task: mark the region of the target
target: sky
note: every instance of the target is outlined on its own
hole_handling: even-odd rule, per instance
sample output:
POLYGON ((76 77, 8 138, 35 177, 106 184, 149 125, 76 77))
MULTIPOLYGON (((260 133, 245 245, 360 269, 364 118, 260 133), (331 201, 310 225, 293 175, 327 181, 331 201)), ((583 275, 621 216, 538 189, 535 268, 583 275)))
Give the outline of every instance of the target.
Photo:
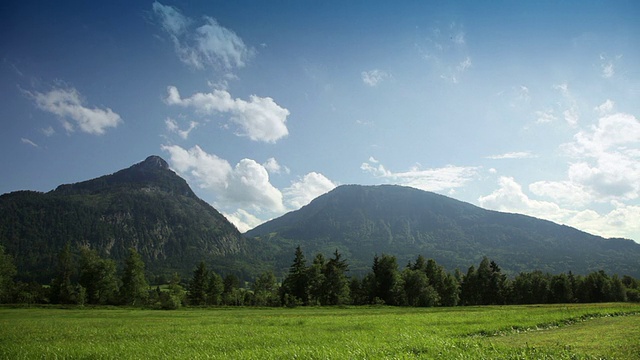
POLYGON ((242 231, 308 204, 314 198, 344 184, 397 184, 432 191, 488 209, 526 214, 606 237, 625 237, 640 242, 640 20, 640 4, 636 1, 490 1, 448 2, 414 1, 108 1, 104 2, 11 0, 0 3, 0 167, 0 194, 20 190, 51 191, 61 184, 79 182, 127 168, 151 155, 161 155, 199 196, 221 212, 242 231))

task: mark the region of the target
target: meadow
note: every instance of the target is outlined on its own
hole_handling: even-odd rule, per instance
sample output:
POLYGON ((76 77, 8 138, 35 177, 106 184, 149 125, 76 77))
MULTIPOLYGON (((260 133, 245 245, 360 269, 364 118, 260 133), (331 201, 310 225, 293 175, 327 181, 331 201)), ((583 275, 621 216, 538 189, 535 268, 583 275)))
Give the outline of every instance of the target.
POLYGON ((258 308, 189 308, 172 311, 114 308, 0 308, 0 359, 310 359, 636 359, 640 358, 640 304, 612 303, 529 306, 497 306, 434 308, 378 307, 258 308))

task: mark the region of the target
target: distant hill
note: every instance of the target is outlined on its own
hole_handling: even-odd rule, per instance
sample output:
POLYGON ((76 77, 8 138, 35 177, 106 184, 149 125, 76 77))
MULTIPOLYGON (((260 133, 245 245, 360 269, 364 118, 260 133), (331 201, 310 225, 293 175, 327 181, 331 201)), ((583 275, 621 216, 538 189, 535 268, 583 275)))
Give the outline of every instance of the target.
POLYGON ((21 277, 48 282, 57 263, 57 255, 66 243, 70 242, 73 248, 85 245, 97 250, 101 256, 121 260, 126 256, 128 247, 135 247, 143 258, 150 273, 168 275, 176 272, 188 277, 199 261, 206 260, 209 267, 222 271, 241 273, 248 270, 244 264, 247 256, 247 241, 231 223, 215 209, 195 195, 185 181, 171 170, 163 159, 157 156, 150 156, 144 161, 110 175, 78 183, 63 185, 48 193, 21 191, 0 195, 0 242, 15 259, 21 277))
POLYGON ((375 186, 348 185, 339 187, 317 198, 305 207, 263 224, 247 232, 246 236, 257 240, 271 250, 265 252, 283 270, 290 265, 295 246, 300 245, 310 259, 317 252, 329 254, 337 248, 350 263, 352 272, 358 274, 369 270, 374 256, 384 253, 397 256, 402 266, 420 254, 435 260, 452 271, 456 267, 464 271, 471 265, 477 265, 484 255, 494 260, 508 273, 515 274, 522 271, 540 270, 552 273, 569 272, 584 274, 597 270, 640 277, 640 244, 624 239, 606 239, 566 226, 527 216, 487 210, 437 194, 406 187, 389 185, 375 186))

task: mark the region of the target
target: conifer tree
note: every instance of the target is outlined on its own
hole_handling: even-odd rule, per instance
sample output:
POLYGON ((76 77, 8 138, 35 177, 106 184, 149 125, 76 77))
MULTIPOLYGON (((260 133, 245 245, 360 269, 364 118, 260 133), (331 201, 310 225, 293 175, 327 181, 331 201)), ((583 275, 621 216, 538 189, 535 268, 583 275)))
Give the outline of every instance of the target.
POLYGON ((297 246, 296 248, 294 261, 289 270, 288 276, 284 279, 282 287, 282 302, 286 305, 294 303, 308 304, 309 297, 308 296, 308 281, 306 263, 304 255, 300 246, 297 246))
POLYGON ((350 290, 349 285, 349 280, 346 274, 348 267, 346 260, 342 259, 342 256, 336 248, 333 258, 330 259, 325 266, 323 272, 325 285, 323 286, 324 290, 324 299, 323 304, 330 305, 339 305, 347 303, 349 299, 350 290))
POLYGON ((208 271, 204 262, 201 261, 193 273, 193 277, 189 283, 188 290, 187 298, 190 305, 205 305, 207 301, 208 271))

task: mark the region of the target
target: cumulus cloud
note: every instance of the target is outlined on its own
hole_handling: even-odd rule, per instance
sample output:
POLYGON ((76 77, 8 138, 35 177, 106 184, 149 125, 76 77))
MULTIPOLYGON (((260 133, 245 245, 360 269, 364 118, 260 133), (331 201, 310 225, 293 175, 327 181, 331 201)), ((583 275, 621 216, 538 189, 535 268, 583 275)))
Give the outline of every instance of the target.
POLYGON ((238 209, 231 213, 222 213, 230 222, 234 224, 239 231, 243 233, 254 228, 264 222, 252 214, 242 209, 238 209))
POLYGON ((45 93, 28 93, 34 100, 36 104, 40 109, 57 115, 61 120, 65 129, 69 132, 74 132, 77 126, 81 131, 91 134, 100 135, 105 133, 108 128, 116 128, 122 121, 121 117, 109 108, 103 109, 94 107, 92 108, 85 106, 83 98, 77 90, 73 88, 57 88, 45 93))
POLYGON ((225 191, 229 185, 230 175, 233 169, 229 163, 225 160, 220 158, 214 154, 208 154, 197 145, 188 150, 176 145, 163 145, 162 150, 168 152, 170 156, 169 160, 173 168, 180 173, 196 183, 201 188, 205 188, 216 191, 225 191))
POLYGON ((200 187, 211 191, 216 194, 220 203, 224 206, 247 207, 258 211, 275 212, 284 211, 281 192, 270 183, 267 170, 261 165, 250 159, 243 159, 233 167, 225 160, 213 154, 208 154, 197 145, 188 150, 176 145, 166 145, 161 148, 170 153, 170 162, 173 168, 193 181, 200 187))
POLYGON ((262 165, 251 159, 242 159, 235 167, 232 173, 230 174, 229 185, 223 195, 225 199, 239 206, 252 208, 259 211, 263 210, 271 212, 280 212, 284 211, 282 193, 270 183, 268 172, 262 165))
POLYGON ((375 87, 384 80, 390 77, 388 73, 378 69, 367 71, 363 71, 361 74, 362 81, 367 85, 371 87, 375 87))
POLYGON ((249 101, 238 99, 233 99, 227 90, 214 90, 210 93, 196 93, 187 98, 182 98, 176 86, 168 86, 168 95, 165 99, 166 104, 193 108, 197 112, 202 114, 225 113, 230 114, 230 121, 238 126, 237 135, 242 136, 247 136, 252 140, 273 143, 289 134, 286 124, 287 118, 290 113, 286 108, 280 107, 271 97, 259 97, 251 94, 249 101))
POLYGON ((286 199, 287 207, 292 210, 298 209, 307 204, 317 197, 334 189, 337 185, 320 173, 314 172, 310 172, 300 179, 294 182, 287 188, 283 190, 284 195, 286 199))
POLYGON ((535 112, 537 118, 536 123, 540 124, 545 123, 549 123, 554 121, 558 119, 556 117, 553 113, 553 110, 550 110, 546 111, 536 111, 536 114, 535 112))
POLYGON ((307 204, 316 197, 334 188, 336 184, 320 173, 313 172, 309 173, 295 181, 288 187, 281 191, 270 183, 268 167, 273 167, 277 162, 272 158, 265 162, 266 166, 251 159, 242 159, 235 166, 231 166, 228 161, 217 156, 206 152, 196 145, 188 150, 177 145, 163 145, 162 150, 169 153, 169 162, 172 168, 192 183, 214 195, 213 205, 220 211, 241 231, 246 231, 273 217, 280 216, 286 211, 295 210, 307 204))
POLYGON ((368 162, 363 162, 360 168, 376 177, 383 179, 390 183, 408 186, 428 191, 441 191, 455 189, 463 186, 477 176, 478 167, 465 167, 449 165, 441 168, 429 169, 421 169, 418 165, 405 172, 393 172, 387 169, 374 158, 370 158, 368 162))
POLYGON ((179 9, 168 5, 164 5, 156 1, 152 6, 153 12, 163 29, 169 36, 181 61, 197 69, 203 69, 209 67, 220 68, 227 70, 244 67, 246 63, 255 53, 254 49, 246 45, 242 39, 233 31, 220 25, 215 19, 207 16, 203 16, 203 24, 193 29, 194 20, 182 14, 179 9))
POLYGON ((521 186, 511 177, 503 176, 499 178, 499 188, 489 195, 481 197, 478 200, 480 205, 485 208, 499 211, 521 213, 558 222, 562 222, 567 216, 568 212, 562 209, 555 203, 530 199, 523 191, 521 186))
POLYGON ((511 152, 497 155, 493 155, 486 157, 489 159, 497 159, 495 160, 504 159, 519 159, 534 158, 537 156, 528 151, 523 151, 525 152, 511 152))
POLYGON ((270 173, 275 174, 279 174, 283 172, 288 174, 290 173, 290 169, 288 167, 280 165, 276 159, 274 158, 269 158, 264 164, 263 162, 263 167, 270 173))
POLYGON ((565 152, 575 160, 570 166, 568 172, 569 179, 584 186, 601 201, 616 199, 620 200, 636 199, 640 194, 640 183, 636 180, 640 178, 640 122, 631 114, 617 113, 600 118, 597 124, 586 130, 579 131, 574 137, 573 141, 562 146, 565 152))
MULTIPOLYGON (((553 202, 532 199, 524 193, 521 186, 512 177, 499 177, 499 188, 487 196, 477 199, 482 207, 499 211, 519 213, 568 225, 590 233, 606 237, 622 237, 640 240, 640 224, 637 220, 640 216, 640 206, 628 205, 614 200, 610 202, 611 209, 601 214, 591 209, 575 209, 562 207, 553 202)), ((529 187, 544 195, 555 194, 557 200, 561 198, 560 191, 581 190, 570 183, 534 183, 529 187)), ((580 201, 579 195, 564 195, 573 196, 580 201)), ((570 201, 569 197, 563 200, 570 201)))
POLYGON ((529 185, 529 190, 534 194, 541 197, 547 197, 561 204, 572 206, 582 206, 591 202, 593 198, 585 188, 581 185, 571 181, 538 181, 529 185))
POLYGON ((186 140, 188 137, 191 131, 195 129, 199 124, 198 122, 192 121, 189 123, 189 127, 185 130, 181 130, 178 125, 177 121, 171 118, 168 118, 165 120, 165 124, 168 131, 174 133, 178 134, 181 138, 186 140))

